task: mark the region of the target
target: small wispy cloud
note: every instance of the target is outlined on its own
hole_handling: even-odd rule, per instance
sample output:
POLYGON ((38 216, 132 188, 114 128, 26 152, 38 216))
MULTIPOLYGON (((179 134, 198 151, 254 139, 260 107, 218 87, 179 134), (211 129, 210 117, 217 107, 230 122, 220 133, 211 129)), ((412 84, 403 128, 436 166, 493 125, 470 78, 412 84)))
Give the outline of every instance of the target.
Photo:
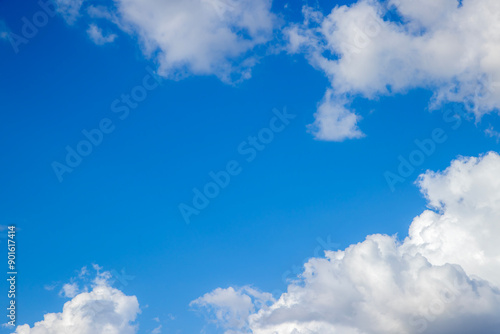
POLYGON ((102 30, 101 28, 94 24, 90 24, 88 30, 87 28, 87 33, 90 38, 94 43, 98 45, 102 45, 114 42, 114 41, 118 36, 115 34, 109 34, 105 35, 102 30))
POLYGON ((58 12, 63 16, 67 23, 71 25, 74 24, 80 15, 80 10, 85 0, 55 0, 57 7, 58 12))
POLYGON ((500 132, 496 131, 493 127, 491 124, 489 128, 485 130, 485 134, 489 137, 496 139, 497 143, 500 142, 500 132))

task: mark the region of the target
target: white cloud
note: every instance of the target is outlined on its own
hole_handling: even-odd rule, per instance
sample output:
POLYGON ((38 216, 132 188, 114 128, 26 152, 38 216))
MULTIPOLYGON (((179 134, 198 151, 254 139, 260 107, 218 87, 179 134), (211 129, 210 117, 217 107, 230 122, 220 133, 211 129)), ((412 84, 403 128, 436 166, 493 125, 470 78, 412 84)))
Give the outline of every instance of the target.
POLYGON ((160 334, 161 332, 162 325, 157 326, 159 327, 154 328, 151 332, 151 334, 160 334))
POLYGON ((264 44, 272 38, 275 19, 270 10, 271 0, 172 0, 168 1, 158 0, 117 0, 116 4, 120 25, 129 32, 138 36, 145 54, 158 60, 160 74, 168 77, 177 78, 187 74, 204 75, 216 75, 227 81, 250 77, 250 69, 258 60, 251 52, 256 46, 264 44))
MULTIPOLYGON (((255 49, 271 41, 278 20, 271 12, 271 0, 115 0, 112 6, 87 6, 85 12, 91 20, 106 20, 112 23, 119 29, 138 39, 145 55, 157 62, 159 74, 169 78, 178 79, 188 75, 217 75, 222 81, 231 82, 247 79, 251 76, 251 68, 259 61, 255 49)), ((57 0, 60 10, 71 24, 81 12, 82 0, 57 0)), ((97 45, 112 42, 116 37, 115 33, 104 36, 94 21, 88 29, 88 34, 97 45)))
POLYGON ((500 132, 496 131, 493 126, 489 125, 491 126, 485 130, 485 133, 488 137, 496 139, 497 143, 500 142, 500 132))
MULTIPOLYGON (((334 94, 330 104, 337 109, 348 106, 344 97, 362 96, 373 100, 379 96, 405 92, 418 87, 434 91, 431 107, 438 107, 441 103, 452 102, 465 103, 467 108, 478 117, 500 107, 500 20, 500 2, 493 0, 462 0, 462 7, 457 0, 398 0, 398 20, 382 19, 389 11, 379 0, 360 0, 350 6, 336 6, 327 17, 309 7, 304 8, 305 20, 303 24, 293 25, 285 29, 290 53, 306 53, 311 64, 325 73, 330 80, 334 94)), ((319 138, 338 140, 337 136, 322 135, 341 129, 350 135, 353 129, 352 122, 326 123, 319 117, 316 122, 319 138)), ((397 2, 390 0, 390 5, 397 2)))
MULTIPOLYGON (((325 251, 325 258, 312 258, 306 264, 303 274, 288 286, 288 290, 271 306, 262 308, 250 314, 239 328, 247 329, 255 334, 291 334, 314 333, 365 334, 438 333, 442 334, 497 333, 500 326, 500 245, 496 239, 500 231, 500 156, 494 152, 479 158, 458 158, 447 170, 438 173, 428 172, 420 177, 418 183, 432 210, 426 210, 412 222, 408 236, 402 243, 395 237, 384 235, 371 235, 359 244, 352 245, 343 251, 325 251)), ((249 310, 250 305, 231 308, 232 303, 226 303, 226 310, 221 314, 230 314, 242 309, 249 310)), ((218 300, 205 299, 205 305, 217 312, 218 300)), ((238 296, 242 301, 246 292, 242 291, 238 296)), ((225 290, 218 289, 211 293, 216 295, 225 290)), ((223 322, 225 317, 215 316, 223 322)))
POLYGON ((136 333, 136 328, 133 324, 139 311, 139 305, 135 296, 126 296, 120 291, 106 285, 97 286, 90 292, 81 293, 65 304, 61 313, 50 313, 45 315, 43 320, 36 323, 32 328, 28 325, 17 326, 16 334, 66 334, 70 333, 77 334, 132 334, 136 333))
POLYGON ((89 269, 85 266, 76 272, 77 276, 72 278, 69 283, 63 285, 60 295, 72 299, 64 304, 62 312, 58 313, 49 313, 44 315, 44 320, 35 323, 33 327, 27 324, 17 327, 15 333, 22 334, 134 334, 138 331, 134 322, 140 311, 136 296, 127 296, 121 291, 110 286, 111 272, 103 271, 101 267, 94 263, 92 267, 95 272, 95 277, 91 278, 89 269), (80 289, 79 285, 84 286, 80 289), (78 280, 80 284, 74 281, 78 280))
POLYGON ((87 28, 87 33, 92 41, 96 44, 99 45, 103 45, 108 43, 112 43, 117 37, 117 35, 112 33, 105 36, 101 28, 94 24, 90 24, 88 30, 87 28))
POLYGON ((59 294, 60 296, 68 298, 72 298, 76 296, 79 292, 79 288, 77 283, 75 282, 71 282, 73 283, 68 283, 63 285, 62 289, 59 294))
POLYGON ((206 308, 215 316, 210 320, 226 330, 225 334, 242 333, 246 333, 248 330, 247 318, 258 309, 264 307, 270 302, 274 301, 270 293, 262 293, 250 287, 245 287, 238 289, 230 287, 226 289, 219 288, 191 302, 189 306, 195 306, 201 308, 206 308))
POLYGON ((357 123, 360 118, 360 116, 349 111, 344 105, 348 102, 343 103, 339 103, 338 99, 335 95, 332 90, 328 89, 323 100, 318 107, 318 109, 315 115, 315 122, 310 127, 310 129, 314 134, 317 139, 335 141, 341 141, 347 139, 360 138, 364 136, 362 132, 358 129, 357 123))
POLYGON ((57 11, 61 14, 68 24, 74 24, 80 15, 80 10, 85 0, 54 0, 57 7, 57 11))

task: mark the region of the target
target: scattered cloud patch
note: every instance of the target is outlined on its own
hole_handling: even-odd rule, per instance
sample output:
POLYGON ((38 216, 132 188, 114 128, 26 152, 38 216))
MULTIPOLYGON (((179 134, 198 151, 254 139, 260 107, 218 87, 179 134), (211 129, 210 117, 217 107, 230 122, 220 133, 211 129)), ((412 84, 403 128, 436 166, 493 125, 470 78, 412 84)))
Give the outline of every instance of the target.
POLYGON ((496 131, 493 126, 490 126, 489 128, 485 130, 485 133, 488 137, 496 139, 497 143, 500 142, 500 132, 496 131))
POLYGON ((79 292, 79 288, 77 283, 75 282, 71 283, 64 284, 59 294, 61 296, 67 298, 74 298, 79 292))
POLYGON ((85 0, 54 0, 57 7, 57 11, 61 14, 68 24, 72 25, 76 22, 80 15, 80 10, 85 0))
POLYGON ((157 326, 159 327, 154 328, 151 332, 153 334, 160 334, 161 332, 162 325, 157 326))
POLYGON ((427 172, 419 178, 418 184, 431 207, 413 220, 408 237, 402 242, 394 236, 376 234, 368 236, 365 241, 350 246, 342 251, 325 251, 325 258, 312 258, 305 264, 303 273, 288 286, 288 291, 270 305, 253 309, 245 296, 248 292, 231 289, 218 289, 202 298, 204 307, 212 311, 214 320, 224 325, 233 322, 232 333, 274 334, 337 333, 347 334, 454 333, 496 333, 500 325, 500 246, 495 238, 500 232, 500 157, 496 152, 477 158, 460 158, 452 162, 451 166, 442 172, 427 172), (220 302, 233 299, 241 302, 220 302))
POLYGON ((91 39, 98 45, 114 42, 117 34, 104 35, 97 25, 96 20, 106 20, 114 24, 119 29, 137 39, 146 57, 154 60, 159 66, 158 73, 171 79, 179 79, 189 75, 214 75, 226 82, 234 82, 250 78, 252 68, 258 61, 256 48, 261 47, 272 39, 278 20, 271 10, 271 0, 172 0, 168 1, 158 0, 117 0, 111 5, 89 5, 81 11, 83 0, 57 0, 59 10, 70 24, 75 22, 80 13, 85 13, 92 21, 87 31, 91 39))
POLYGON ((98 27, 98 26, 94 24, 90 24, 88 30, 87 28, 87 33, 92 41, 96 44, 98 45, 102 45, 114 42, 118 35, 114 34, 110 33, 111 34, 104 35, 102 29, 98 27))
MULTIPOLYGON (((326 94, 330 109, 339 111, 349 107, 349 101, 358 96, 374 100, 379 96, 403 93, 415 88, 425 88, 434 92, 430 108, 436 108, 447 102, 464 103, 467 109, 479 119, 483 115, 500 107, 500 22, 497 18, 500 14, 500 3, 495 0, 463 0, 460 5, 457 0, 425 1, 404 0, 383 2, 374 0, 360 0, 349 6, 337 6, 327 16, 310 7, 303 7, 304 23, 291 25, 284 30, 290 53, 304 53, 312 65, 325 73, 332 84, 326 94)), ((352 111, 348 111, 354 116, 342 116, 335 122, 336 116, 325 119, 324 113, 318 110, 314 126, 318 139, 333 140, 356 138, 358 116, 352 111)))

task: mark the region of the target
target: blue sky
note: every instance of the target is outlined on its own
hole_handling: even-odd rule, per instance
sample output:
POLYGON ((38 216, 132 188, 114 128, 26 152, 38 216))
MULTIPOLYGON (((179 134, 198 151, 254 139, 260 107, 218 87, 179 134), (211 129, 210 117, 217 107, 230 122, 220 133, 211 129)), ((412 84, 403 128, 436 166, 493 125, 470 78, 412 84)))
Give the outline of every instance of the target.
MULTIPOLYGON (((340 94, 349 98, 349 110, 355 110, 362 137, 329 140, 309 130, 327 89, 342 91, 333 74, 312 63, 310 54, 289 51, 283 27, 303 24, 302 2, 275 1, 269 12, 277 18, 269 40, 248 51, 258 56, 247 56, 245 52, 227 62, 241 65, 243 57, 254 60, 250 78, 229 83, 218 70, 198 71, 194 63, 186 65, 181 78, 174 78, 160 58, 157 50, 148 55, 139 35, 127 32, 111 22, 99 23, 117 36, 112 42, 97 46, 86 31, 91 20, 84 10, 71 24, 57 13, 16 53, 7 37, 0 41, 1 140, 3 164, 1 206, 2 225, 15 224, 18 228, 18 325, 34 325, 44 314, 61 312, 64 303, 71 299, 58 293, 68 281, 86 285, 77 273, 83 267, 91 268, 95 263, 116 277, 108 284, 130 296, 136 296, 142 312, 137 316, 138 333, 150 333, 161 324, 161 333, 224 333, 224 326, 206 325, 204 313, 194 310, 190 302, 217 288, 250 286, 278 297, 288 288, 283 279, 299 274, 305 259, 323 256, 324 247, 338 250, 363 241, 367 235, 381 233, 406 238, 411 221, 429 206, 415 182, 425 170, 443 171, 459 156, 476 156, 498 149, 498 140, 484 132, 499 123, 496 115, 484 112, 480 122, 462 117, 460 126, 445 112, 463 110, 465 116, 474 114, 451 97, 432 109, 430 102, 441 87, 424 81, 394 89, 394 93, 368 93, 355 87, 340 94), (192 204, 193 188, 202 189, 211 179, 209 173, 223 171, 232 160, 237 161, 242 171, 187 224, 179 210, 180 203, 192 204), (53 168, 54 161, 65 163, 68 146, 74 149, 85 137, 81 132, 98 128, 103 119, 108 119, 113 127, 71 173, 64 173, 60 181, 53 168), (388 171, 397 173, 401 155, 405 160, 418 148, 414 141, 430 139, 434 130, 440 128, 446 137, 405 180, 390 187, 385 176, 388 171), (249 162, 238 151, 238 146, 268 127, 275 114, 284 110, 295 117, 249 162), (124 94, 130 94, 152 71, 161 83, 122 120, 110 105, 124 94), (134 278, 121 283, 115 273, 123 271, 134 278)), ((25 16, 30 19, 41 9, 36 2, 0 1, 0 17, 4 31, 20 34, 25 16)), ((308 5, 327 16, 335 6, 351 2, 322 1, 308 5)), ((238 76, 241 68, 230 70, 230 76, 238 76)))

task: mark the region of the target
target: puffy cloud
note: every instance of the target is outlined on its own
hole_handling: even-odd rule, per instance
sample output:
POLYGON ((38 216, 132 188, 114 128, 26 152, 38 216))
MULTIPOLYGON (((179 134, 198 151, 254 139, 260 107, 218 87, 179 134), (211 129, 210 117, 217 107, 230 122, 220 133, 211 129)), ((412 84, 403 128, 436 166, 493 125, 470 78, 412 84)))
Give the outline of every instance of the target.
POLYGON ((94 24, 90 24, 88 30, 87 28, 87 33, 92 41, 96 44, 99 45, 103 45, 108 43, 112 43, 117 37, 117 35, 115 34, 109 34, 105 36, 101 28, 94 24))
POLYGON ((155 57, 160 65, 159 72, 168 77, 178 77, 186 74, 209 75, 214 74, 225 80, 231 80, 231 75, 236 73, 242 78, 250 77, 250 69, 256 62, 255 56, 249 54, 253 48, 269 41, 272 36, 275 18, 270 11, 271 2, 267 0, 177 0, 118 0, 116 3, 121 25, 138 36, 146 54, 155 57))
POLYGON ((68 283, 64 284, 59 294, 61 296, 68 298, 72 298, 76 296, 79 292, 79 288, 77 283, 75 282, 71 282, 73 283, 68 283))
POLYGON ((215 316, 211 320, 226 330, 225 334, 248 333, 248 317, 258 309, 262 308, 270 302, 274 301, 271 294, 266 293, 262 293, 250 287, 244 287, 236 290, 230 287, 226 289, 219 288, 191 302, 190 306, 202 308, 206 308, 215 316))
MULTIPOLYGON (((500 326, 500 245, 496 239, 500 232, 500 156, 494 152, 479 158, 460 158, 452 162, 451 166, 442 172, 427 172, 419 178, 418 183, 431 208, 414 219, 410 227, 408 236, 402 243, 395 236, 379 235, 368 236, 366 240, 341 251, 325 251, 325 258, 312 258, 305 264, 304 271, 298 279, 290 283, 286 292, 272 305, 261 308, 247 317, 245 324, 250 332, 256 334, 290 334, 315 333, 366 334, 437 333, 444 334, 497 333, 500 326)), ((216 302, 207 300, 208 305, 216 302)))
POLYGON ((315 115, 315 120, 314 124, 310 125, 309 129, 314 133, 316 138, 322 140, 341 141, 347 139, 360 138, 364 136, 362 132, 358 129, 357 123, 360 118, 360 116, 349 111, 343 103, 338 103, 338 99, 332 90, 328 90, 322 102, 319 104, 318 109, 315 115))
POLYGON ((135 296, 126 296, 120 291, 108 286, 97 286, 90 292, 81 293, 65 304, 61 313, 50 313, 45 315, 43 321, 37 322, 31 329, 29 325, 18 326, 15 333, 22 334, 66 334, 70 333, 77 334, 131 334, 136 333, 136 328, 132 323, 139 312, 139 306, 135 296))
MULTIPOLYGON (((108 283, 110 276, 109 272, 99 272, 101 268, 97 266, 97 277, 94 279, 91 291, 77 294, 79 290, 76 283, 68 283, 63 286, 62 294, 72 299, 64 304, 63 311, 59 313, 49 313, 44 315, 44 320, 36 322, 32 328, 27 324, 17 327, 15 333, 20 334, 136 334, 137 329, 134 323, 137 315, 140 311, 138 302, 136 296, 127 296, 121 291, 110 286, 108 283)), ((79 272, 85 277, 88 273, 86 268, 79 272)), ((88 291, 88 286, 83 289, 88 291)))
MULTIPOLYGON (((500 107, 500 20, 500 3, 495 0, 464 0, 460 3, 456 0, 391 0, 387 2, 372 0, 360 0, 349 6, 336 6, 327 17, 309 7, 304 8, 305 21, 301 24, 292 25, 285 30, 289 43, 289 51, 293 53, 304 52, 312 65, 324 72, 330 80, 334 95, 329 101, 332 109, 340 110, 349 106, 349 98, 360 96, 371 99, 379 96, 405 92, 416 87, 429 89, 435 92, 430 107, 436 107, 447 102, 465 103, 467 108, 478 117, 500 107), (381 3, 396 6, 392 10, 381 3)), ((318 112, 316 125, 319 139, 337 140, 346 132, 345 138, 352 138, 351 133, 357 129, 352 121, 345 122, 343 117, 336 124, 323 122, 322 113, 318 112), (338 130, 338 136, 324 135, 338 130)), ((329 89, 326 96, 331 94, 329 89)))
MULTIPOLYGON (((270 12, 272 0, 115 0, 112 6, 87 6, 85 11, 91 20, 105 20, 112 23, 119 29, 137 38, 145 55, 159 63, 159 74, 175 79, 190 75, 215 75, 228 83, 249 78, 251 74, 251 68, 259 60, 254 49, 265 44, 272 39, 278 18, 270 12)), ((72 23, 79 14, 83 0, 58 0, 59 9, 67 18, 72 23)), ((98 45, 112 42, 116 37, 115 33, 105 36, 95 23, 91 23, 87 33, 98 45)))

